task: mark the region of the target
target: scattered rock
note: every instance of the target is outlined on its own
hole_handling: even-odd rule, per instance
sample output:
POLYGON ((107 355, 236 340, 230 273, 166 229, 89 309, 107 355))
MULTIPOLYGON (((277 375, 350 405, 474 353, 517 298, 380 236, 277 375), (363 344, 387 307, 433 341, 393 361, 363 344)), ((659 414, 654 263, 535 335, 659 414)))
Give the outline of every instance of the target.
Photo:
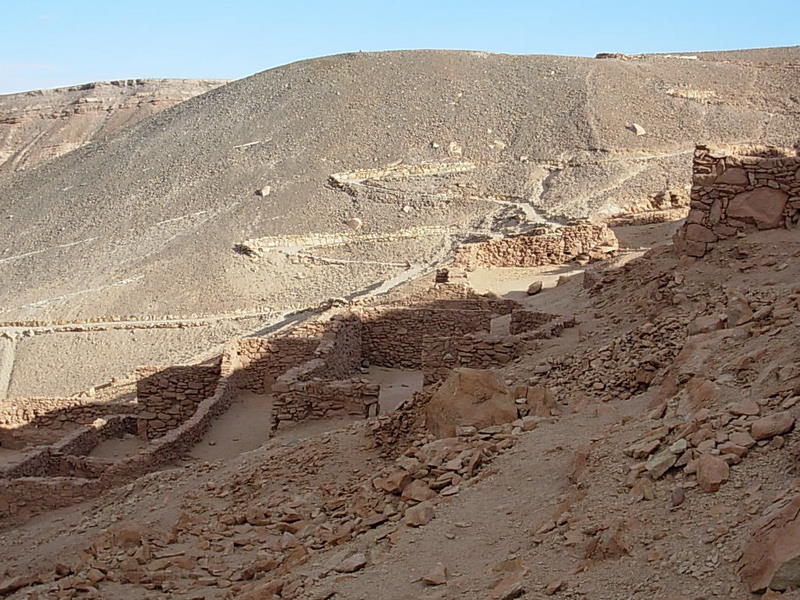
POLYGON ((530 284, 527 290, 527 295, 535 295, 542 291, 543 283, 540 279, 530 284))
POLYGON ((716 492, 722 486, 720 485, 729 479, 730 471, 730 467, 725 461, 718 457, 710 454, 701 454, 698 459, 697 464, 697 482, 701 489, 706 492, 716 492))
POLYGON ((632 131, 638 136, 642 136, 646 134, 646 130, 640 125, 637 123, 630 123, 627 127, 628 129, 632 131))
POLYGON ((427 501, 418 504, 407 509, 403 520, 406 525, 413 527, 417 527, 425 525, 431 521, 435 515, 435 511, 433 505, 427 501))
POLYGON ((256 195, 260 196, 261 197, 266 197, 270 195, 271 191, 271 186, 266 186, 256 191, 256 195))
POLYGON ((791 413, 784 411, 761 418, 753 422, 750 434, 756 441, 768 439, 788 432, 794 427, 795 419, 791 413))
POLYGON ((422 581, 428 585, 433 586, 444 585, 447 581, 447 568, 441 563, 437 563, 434 567, 423 576, 422 581))
POLYGON ((356 553, 345 559, 336 567, 335 571, 342 573, 352 573, 361 569, 366 565, 367 561, 365 555, 361 553, 356 553))

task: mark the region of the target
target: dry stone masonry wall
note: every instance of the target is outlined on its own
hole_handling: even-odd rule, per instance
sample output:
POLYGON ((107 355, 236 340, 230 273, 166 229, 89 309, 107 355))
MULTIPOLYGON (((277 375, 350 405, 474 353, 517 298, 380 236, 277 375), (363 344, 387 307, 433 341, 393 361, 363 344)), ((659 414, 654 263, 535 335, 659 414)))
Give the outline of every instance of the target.
POLYGON ((793 151, 769 147, 745 147, 713 148, 697 145, 694 155, 690 211, 685 223, 675 235, 675 246, 681 253, 702 258, 716 241, 759 229, 767 229, 797 226, 800 213, 800 157, 793 151))
POLYGON ((422 368, 422 354, 424 346, 424 337, 434 331, 439 336, 459 336, 474 332, 482 331, 489 332, 494 312, 481 310, 417 309, 363 309, 361 313, 363 326, 362 339, 364 358, 371 363, 380 366, 416 369, 422 368))
POLYGON ((173 429, 193 415, 202 401, 213 395, 219 381, 220 371, 219 366, 210 366, 192 365, 190 366, 174 366, 165 368, 153 367, 142 367, 137 370, 137 395, 140 406, 139 419, 139 435, 144 439, 153 439, 161 436, 173 429))
POLYGON ((321 339, 313 337, 279 337, 275 338, 243 338, 236 341, 236 353, 238 357, 238 364, 236 382, 239 387, 260 394, 268 393, 273 382, 290 369, 304 363, 311 358, 321 339))
POLYGON ((505 365, 518 355, 523 342, 517 336, 500 336, 483 333, 477 333, 454 337, 437 337, 425 336, 422 355, 422 366, 425 384, 429 384, 446 378, 450 370, 458 367, 483 368, 497 367, 505 365))
POLYGON ((454 264, 469 269, 484 267, 532 267, 559 264, 582 257, 588 259, 604 257, 618 248, 618 242, 613 232, 604 224, 581 223, 576 225, 561 227, 552 232, 543 234, 539 232, 461 246, 455 252, 454 264))

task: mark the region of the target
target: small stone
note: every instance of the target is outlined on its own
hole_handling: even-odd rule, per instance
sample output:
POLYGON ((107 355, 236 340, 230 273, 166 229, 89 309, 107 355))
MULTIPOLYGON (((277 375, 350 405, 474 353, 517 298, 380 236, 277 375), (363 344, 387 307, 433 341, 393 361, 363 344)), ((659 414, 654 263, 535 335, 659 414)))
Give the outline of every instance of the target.
POLYGON ((524 584, 522 577, 522 573, 517 572, 508 575, 502 579, 492 588, 490 596, 492 600, 511 600, 520 596, 525 592, 524 584))
POLYGON ((356 553, 345 559, 336 567, 335 571, 342 573, 351 573, 361 569, 366 565, 367 561, 365 555, 361 553, 356 553))
POLYGON ((431 586, 436 586, 445 584, 447 580, 447 571, 445 566, 441 563, 437 563, 422 579, 423 582, 431 586))
POLYGON ((270 195, 271 191, 271 186, 266 186, 256 191, 256 194, 261 197, 266 197, 270 195))
POLYGON ((546 585, 544 593, 549 596, 553 595, 557 592, 562 589, 563 585, 563 580, 554 580, 546 585))
POLYGON ((431 489, 421 480, 417 479, 409 483, 402 492, 401 497, 406 500, 411 500, 417 502, 423 502, 436 497, 437 493, 431 489))
POLYGON ((672 507, 676 507, 681 505, 685 500, 685 491, 683 487, 678 486, 671 491, 670 498, 670 503, 672 507))
POLYGON ((527 295, 535 295, 542 291, 543 283, 541 280, 537 280, 529 285, 527 289, 527 295))
POLYGON ((718 457, 710 454, 701 454, 697 460, 697 481, 700 488, 706 492, 716 492, 722 486, 720 485, 729 479, 730 471, 730 467, 725 461, 718 457))
POLYGON ((675 463, 678 457, 668 449, 650 457, 645 464, 645 468, 653 479, 658 479, 664 475, 675 463))
POLYGON ((642 136, 646 134, 646 130, 640 125, 637 123, 630 123, 627 127, 628 129, 632 131, 638 136, 642 136))

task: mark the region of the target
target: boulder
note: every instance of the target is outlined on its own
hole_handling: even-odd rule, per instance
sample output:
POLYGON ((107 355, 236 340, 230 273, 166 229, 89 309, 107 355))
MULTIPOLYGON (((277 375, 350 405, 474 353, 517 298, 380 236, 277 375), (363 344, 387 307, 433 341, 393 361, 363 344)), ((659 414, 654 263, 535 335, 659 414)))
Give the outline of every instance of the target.
POLYGON ((460 426, 474 426, 480 429, 493 425, 498 425, 512 422, 517 419, 517 411, 511 390, 505 385, 499 375, 495 371, 464 368, 459 368, 452 371, 450 375, 433 395, 425 411, 427 428, 438 437, 452 437, 456 435, 456 428, 460 426))
POLYGON ((530 284, 527 290, 527 295, 535 295, 542 291, 543 283, 540 279, 530 284))
POLYGON ((715 315, 701 315, 689 323, 688 328, 688 335, 692 336, 704 333, 708 333, 722 329, 724 325, 724 320, 719 315, 713 314, 715 315))
POLYGON ((429 502, 425 501, 411 507, 406 510, 403 521, 407 525, 413 527, 417 527, 425 525, 433 519, 435 512, 433 505, 429 502))
POLYGON ((795 419, 793 415, 787 411, 783 411, 759 419, 753 422, 751 429, 751 435, 756 441, 768 439, 786 433, 792 429, 794 425, 795 419))
POLYGON ((700 488, 706 492, 716 492, 721 486, 721 484, 728 480, 730 473, 730 467, 725 461, 718 457, 710 454, 701 454, 698 459, 697 464, 697 481, 700 488))
POLYGON ((753 533, 745 545, 739 563, 739 573, 743 583, 752 593, 759 593, 768 588, 775 590, 784 590, 790 587, 800 586, 800 506, 800 497, 795 497, 789 503, 782 506, 778 504, 757 523, 753 533))
POLYGON ((753 319, 753 312, 749 304, 745 298, 738 294, 733 293, 728 296, 727 303, 727 327, 734 327, 745 324, 753 319))
POLYGON ((365 555, 361 553, 356 553, 345 559, 336 567, 336 571, 342 573, 352 573, 363 568, 367 562, 365 555))
POLYGON ((421 502, 432 499, 437 496, 437 493, 429 488, 423 480, 415 479, 405 487, 402 492, 401 497, 406 500, 410 500, 416 502, 421 502))
POLYGON ((727 211, 727 217, 748 223, 753 223, 760 229, 767 229, 779 227, 783 222, 783 213, 789 196, 786 192, 768 187, 763 187, 738 194, 730 200, 727 211))

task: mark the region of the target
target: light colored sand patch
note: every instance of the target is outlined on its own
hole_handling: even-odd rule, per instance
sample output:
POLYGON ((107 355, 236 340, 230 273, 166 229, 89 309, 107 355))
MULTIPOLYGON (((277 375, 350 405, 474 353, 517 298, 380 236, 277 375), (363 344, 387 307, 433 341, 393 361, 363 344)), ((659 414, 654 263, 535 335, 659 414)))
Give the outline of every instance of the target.
POLYGON ((412 398, 414 393, 422 388, 423 380, 423 373, 418 370, 411 370, 397 369, 375 366, 371 366, 366 376, 370 381, 381 385, 379 400, 382 415, 394 410, 403 402, 412 398))
POLYGON ((272 396, 256 394, 248 391, 242 391, 227 410, 214 421, 210 430, 206 435, 190 452, 192 457, 204 461, 216 461, 230 458, 259 447, 269 440, 272 405, 272 396))
POLYGON ((134 436, 126 437, 122 438, 112 438, 102 441, 91 451, 89 455, 97 458, 120 459, 137 454, 143 448, 148 444, 134 436))

